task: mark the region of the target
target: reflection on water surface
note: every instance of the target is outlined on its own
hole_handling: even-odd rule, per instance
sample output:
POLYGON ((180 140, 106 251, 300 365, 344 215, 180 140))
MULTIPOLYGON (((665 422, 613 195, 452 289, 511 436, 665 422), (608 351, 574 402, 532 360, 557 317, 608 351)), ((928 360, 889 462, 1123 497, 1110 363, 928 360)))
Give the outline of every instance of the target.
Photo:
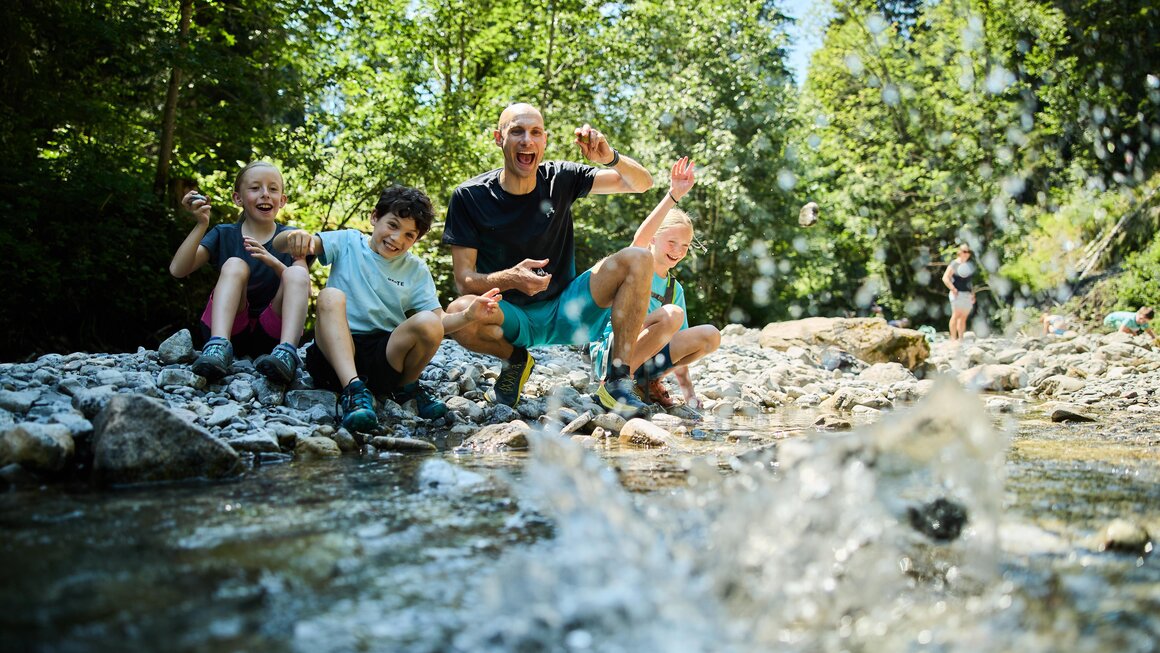
POLYGON ((259 467, 237 482, 99 491, 58 485, 0 495, 4 597, 0 612, 8 650, 79 651, 169 650, 428 651, 621 651, 1152 650, 1160 635, 1160 576, 1155 557, 1096 551, 1092 539, 1111 519, 1126 518, 1160 531, 1160 465, 1139 424, 1078 427, 1031 421, 993 422, 974 398, 945 386, 921 406, 885 416, 856 434, 820 434, 807 428, 813 416, 793 411, 745 421, 706 421, 704 440, 684 439, 684 452, 641 450, 612 444, 587 450, 555 436, 529 454, 345 457, 337 460, 259 467), (942 544, 916 532, 905 518, 906 508, 944 496, 967 508, 969 518, 961 538, 942 544), (735 454, 776 442, 780 461, 767 454, 735 454), (737 443, 728 434, 739 429, 758 433, 737 443))

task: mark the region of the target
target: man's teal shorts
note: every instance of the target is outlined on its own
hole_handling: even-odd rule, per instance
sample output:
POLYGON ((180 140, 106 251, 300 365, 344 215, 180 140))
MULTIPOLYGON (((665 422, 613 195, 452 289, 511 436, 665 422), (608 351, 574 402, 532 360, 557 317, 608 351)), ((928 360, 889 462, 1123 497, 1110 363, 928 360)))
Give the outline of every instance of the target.
POLYGON ((499 303, 504 316, 502 327, 505 340, 517 347, 528 347, 553 344, 584 345, 600 338, 612 309, 598 307, 591 294, 590 285, 591 270, 587 270, 573 280, 560 295, 552 299, 522 306, 517 306, 504 300, 499 303))

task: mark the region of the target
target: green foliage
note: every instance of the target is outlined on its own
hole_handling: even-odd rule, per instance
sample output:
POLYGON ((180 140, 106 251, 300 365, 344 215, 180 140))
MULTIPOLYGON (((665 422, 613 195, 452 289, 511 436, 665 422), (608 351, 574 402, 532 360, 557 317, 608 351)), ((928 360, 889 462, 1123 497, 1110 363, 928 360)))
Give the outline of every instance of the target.
MULTIPOLYGON (((1122 67, 1136 56, 1121 56, 1120 46, 1098 36, 1099 26, 1113 20, 1117 30, 1130 24, 1129 16, 1146 21, 1145 35, 1158 26, 1153 10, 1110 3, 1053 3, 1029 0, 923 2, 908 5, 915 13, 898 12, 880 2, 851 0, 835 3, 838 14, 814 59, 800 109, 802 156, 809 171, 804 187, 841 228, 860 241, 866 286, 885 293, 887 303, 904 304, 908 313, 937 317, 945 308, 938 276, 946 259, 940 255, 961 240, 971 243, 991 276, 990 298, 1001 303, 1026 301, 1018 297, 1062 286, 1075 271, 1069 268, 1095 233, 1094 216, 1107 215, 1113 224, 1125 205, 1113 193, 1099 194, 1105 173, 1118 181, 1141 181, 1154 164, 1138 155, 1160 139, 1155 127, 1157 94, 1148 92, 1143 63, 1129 75, 1122 67), (1133 163, 1134 169, 1109 167, 1100 147, 1117 138, 1130 147, 1120 164, 1133 163), (1109 67, 1092 81, 1093 62, 1106 59, 1109 67), (1105 116, 1107 125, 1082 128, 1095 115, 1105 116), (1088 33, 1097 49, 1077 43, 1079 33, 1088 33), (1110 125, 1112 113, 1124 118, 1118 126, 1110 125), (1071 125, 1081 124, 1083 138, 1071 125)), ((848 292, 818 306, 819 313, 842 311, 848 292)), ((833 235, 825 231, 809 236, 811 251, 833 235)), ((858 268, 844 259, 844 269, 858 268)))
MULTIPOLYGON (((938 279, 956 242, 970 241, 991 278, 987 302, 1018 306, 1071 288, 1078 256, 1128 211, 1145 210, 1127 224, 1108 251, 1129 252, 1150 244, 1159 216, 1141 197, 1154 184, 1160 132, 1160 85, 1153 62, 1160 60, 1160 17, 1152 3, 1078 0, 840 0, 803 89, 795 88, 785 67, 786 20, 773 0, 706 0, 695 5, 656 0, 605 3, 586 0, 232 0, 194 3, 188 36, 179 35, 180 3, 151 0, 13 0, 0 7, 0 243, 11 309, 0 316, 9 338, 0 353, 7 358, 41 350, 145 345, 194 320, 214 279, 209 272, 178 282, 167 275, 166 264, 191 223, 170 213, 183 189, 196 184, 217 200, 217 219, 233 219, 229 198, 234 173, 247 161, 265 157, 282 167, 292 202, 283 217, 306 229, 369 228, 366 218, 381 187, 397 182, 425 189, 440 211, 455 185, 502 162, 490 135, 501 108, 520 99, 542 107, 551 133, 548 158, 577 159, 571 131, 588 122, 607 134, 613 146, 652 169, 658 187, 649 193, 588 198, 576 204, 578 263, 583 267, 628 244, 635 228, 664 192, 670 163, 683 154, 696 161, 698 184, 683 202, 710 251, 688 259, 680 271, 693 320, 755 324, 789 317, 862 311, 874 300, 921 323, 941 318, 946 302, 938 279), (169 79, 180 72, 167 194, 152 192, 169 79), (795 224, 798 206, 812 199, 822 206, 822 222, 805 231, 795 224)), ((445 302, 456 295, 439 223, 414 249, 429 262, 445 302)), ((1155 257, 1150 248, 1130 262, 1122 298, 1149 297, 1155 257)))
POLYGON ((1160 305, 1160 239, 1156 239, 1147 248, 1128 257, 1124 263, 1125 274, 1118 278, 1115 287, 1116 296, 1122 306, 1132 307, 1160 305))
POLYGON ((0 275, 7 280, 9 309, 0 313, 0 329, 7 335, 0 347, 0 356, 10 360, 31 351, 66 350, 81 346, 101 350, 129 350, 164 337, 185 323, 189 305, 205 298, 209 288, 202 283, 193 299, 177 291, 165 270, 177 242, 168 242, 161 228, 168 220, 167 211, 155 200, 148 175, 126 175, 103 153, 84 150, 69 157, 74 169, 63 171, 47 164, 39 168, 42 179, 66 179, 69 188, 84 189, 81 195, 61 191, 57 185, 29 186, 11 200, 0 200, 0 212, 6 216, 0 239, 5 256, 0 258, 0 275))
POLYGON ((1070 293, 1069 288, 1081 272, 1080 266, 1086 264, 1085 256, 1100 243, 1100 238, 1116 225, 1117 217, 1130 210, 1132 203, 1131 194, 1120 191, 1102 191, 1078 185, 1056 207, 1036 207, 1026 213, 1026 220, 1032 225, 1022 243, 1022 254, 1007 261, 999 272, 1012 282, 1024 296, 1051 293, 1065 300, 1070 293))
POLYGON ((1157 158, 1148 154, 1160 141, 1157 122, 1160 117, 1160 81, 1155 63, 1160 59, 1160 7, 1152 0, 1120 0, 1112 3, 1087 0, 1062 0, 1051 3, 1059 14, 1062 32, 1049 56, 1035 61, 1035 72, 1043 82, 1035 91, 1044 108, 1041 114, 1052 145, 1077 164, 1100 186, 1136 185, 1145 181, 1158 169, 1157 158))

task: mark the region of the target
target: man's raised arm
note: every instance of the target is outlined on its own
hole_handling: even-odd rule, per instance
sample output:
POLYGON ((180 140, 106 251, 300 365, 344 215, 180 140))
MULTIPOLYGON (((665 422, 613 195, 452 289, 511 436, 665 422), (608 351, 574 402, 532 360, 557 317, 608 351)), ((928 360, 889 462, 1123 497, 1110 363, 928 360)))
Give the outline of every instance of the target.
POLYGON ((621 154, 610 146, 603 134, 586 123, 575 131, 576 138, 574 142, 579 146, 584 157, 590 161, 607 167, 597 172, 590 193, 595 194, 638 193, 651 189, 653 183, 652 175, 643 166, 631 158, 621 154))

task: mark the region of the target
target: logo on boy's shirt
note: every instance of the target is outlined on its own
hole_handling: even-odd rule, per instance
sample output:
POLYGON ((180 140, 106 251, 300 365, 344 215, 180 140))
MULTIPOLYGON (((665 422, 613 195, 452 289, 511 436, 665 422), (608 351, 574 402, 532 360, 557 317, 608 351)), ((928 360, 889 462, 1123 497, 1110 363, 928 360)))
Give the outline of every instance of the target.
POLYGON ((392 283, 401 288, 405 285, 403 281, 393 279, 389 277, 387 277, 387 281, 391 282, 392 283))

